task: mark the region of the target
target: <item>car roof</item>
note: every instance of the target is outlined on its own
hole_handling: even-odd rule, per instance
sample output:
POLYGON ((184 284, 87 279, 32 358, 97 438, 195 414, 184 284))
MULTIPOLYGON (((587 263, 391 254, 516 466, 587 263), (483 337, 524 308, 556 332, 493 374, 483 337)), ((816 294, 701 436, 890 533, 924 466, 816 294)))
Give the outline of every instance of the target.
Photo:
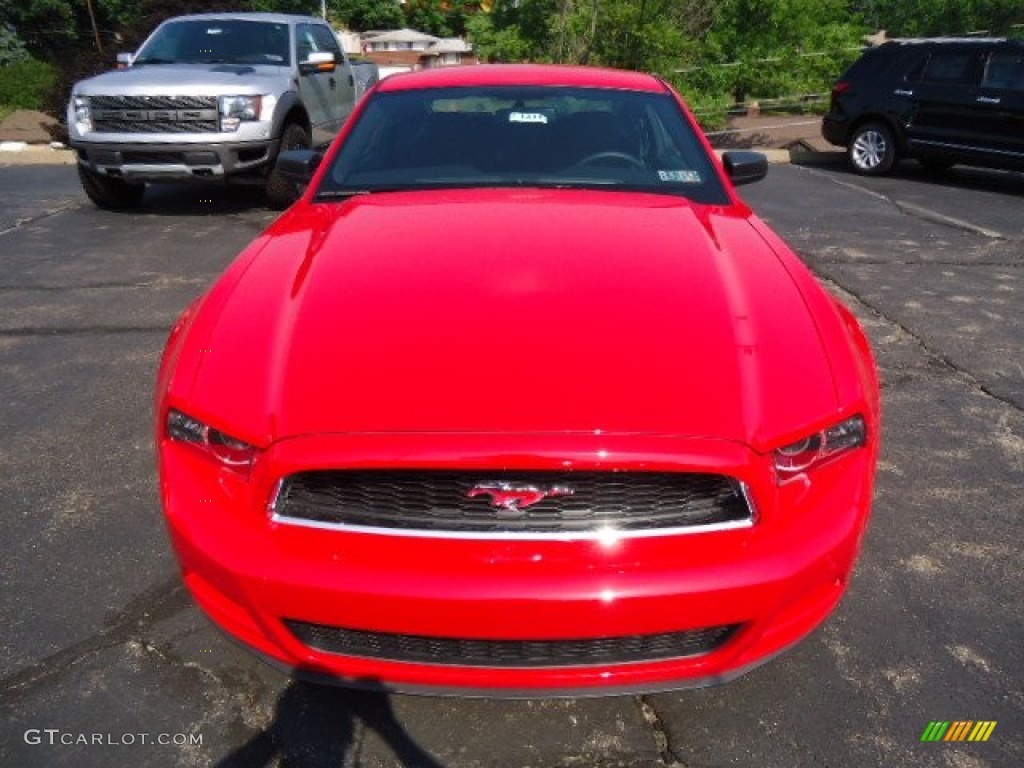
POLYGON ((1009 38, 989 37, 934 37, 932 38, 894 38, 886 41, 882 46, 895 45, 991 45, 1020 42, 1009 38))
POLYGON ((169 18, 165 21, 176 21, 229 20, 252 21, 279 23, 311 22, 324 23, 322 19, 312 16, 277 13, 247 12, 235 12, 225 11, 208 13, 183 15, 169 18))
POLYGON ((454 67, 445 67, 389 76, 380 83, 380 91, 395 91, 434 88, 478 86, 500 86, 545 85, 618 89, 663 93, 668 91, 663 81, 649 74, 623 70, 576 66, 523 64, 485 64, 454 67))

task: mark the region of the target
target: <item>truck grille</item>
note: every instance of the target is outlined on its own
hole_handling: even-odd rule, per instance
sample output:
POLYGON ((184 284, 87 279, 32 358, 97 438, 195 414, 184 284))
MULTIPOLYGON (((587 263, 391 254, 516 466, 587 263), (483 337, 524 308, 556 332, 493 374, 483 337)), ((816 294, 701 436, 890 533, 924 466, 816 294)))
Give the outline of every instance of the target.
POLYGON ((124 133, 209 133, 220 131, 217 97, 180 96, 92 96, 90 102, 94 130, 101 132, 124 133))
POLYGON ((523 668, 586 666, 668 660, 707 654, 721 647, 739 628, 738 624, 647 635, 558 640, 493 640, 440 637, 372 632, 290 620, 285 620, 286 627, 305 645, 322 652, 393 661, 453 666, 523 668))
POLYGON ((736 527, 752 522, 753 515, 741 482, 718 474, 653 472, 609 472, 320 470, 292 474, 282 482, 272 508, 277 519, 380 529, 409 533, 480 535, 585 535, 604 531, 629 532, 717 526, 736 527))

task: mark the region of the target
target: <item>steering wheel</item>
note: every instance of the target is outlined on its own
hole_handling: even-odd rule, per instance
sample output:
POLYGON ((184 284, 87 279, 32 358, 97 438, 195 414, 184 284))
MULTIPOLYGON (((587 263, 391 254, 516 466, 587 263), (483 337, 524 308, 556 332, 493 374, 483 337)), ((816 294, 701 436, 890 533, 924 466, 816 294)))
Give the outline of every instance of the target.
POLYGON ((642 161, 636 157, 625 152, 617 151, 600 151, 591 154, 577 161, 576 165, 588 165, 596 163, 602 160, 618 160, 634 166, 640 169, 647 169, 642 161))

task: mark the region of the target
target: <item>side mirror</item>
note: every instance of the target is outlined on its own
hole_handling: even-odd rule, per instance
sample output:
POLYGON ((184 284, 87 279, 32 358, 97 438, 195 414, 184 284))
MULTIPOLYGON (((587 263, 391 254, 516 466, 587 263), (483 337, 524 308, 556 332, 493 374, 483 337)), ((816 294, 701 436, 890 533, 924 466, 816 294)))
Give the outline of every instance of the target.
POLYGON ((334 72, 336 68, 336 62, 334 53, 329 51, 311 52, 306 60, 300 63, 300 72, 303 74, 309 74, 317 72, 334 72))
POLYGON ((768 165, 766 156, 762 153, 749 151, 728 151, 723 154, 722 159, 723 165, 727 175, 735 186, 747 184, 762 180, 767 175, 768 165))
POLYGON ((116 59, 118 69, 126 69, 132 65, 134 58, 134 54, 130 53, 122 52, 117 54, 116 59))
POLYGON ((275 170, 283 177, 297 184, 305 185, 309 183, 323 159, 323 151, 307 149, 294 149, 282 152, 278 155, 275 165, 275 170))

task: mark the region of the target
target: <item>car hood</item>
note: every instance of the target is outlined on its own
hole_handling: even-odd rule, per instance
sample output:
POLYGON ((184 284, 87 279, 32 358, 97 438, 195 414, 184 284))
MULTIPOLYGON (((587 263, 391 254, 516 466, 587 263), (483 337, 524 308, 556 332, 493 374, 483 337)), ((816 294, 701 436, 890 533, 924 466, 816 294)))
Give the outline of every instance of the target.
POLYGON ((325 432, 616 432, 723 438, 752 444, 836 412, 837 402, 828 360, 804 301, 787 270, 752 225, 746 208, 706 208, 672 196, 563 190, 482 190, 422 193, 380 193, 337 204, 299 205, 276 225, 227 298, 207 310, 218 313, 188 400, 240 438, 266 443, 284 437, 325 432))
POLYGON ((147 95, 242 95, 267 93, 280 89, 280 83, 287 83, 289 70, 284 66, 217 64, 176 64, 158 65, 154 64, 107 72, 77 83, 74 90, 77 95, 120 95, 124 96, 147 95), (279 84, 277 89, 270 86, 275 82, 279 84))

